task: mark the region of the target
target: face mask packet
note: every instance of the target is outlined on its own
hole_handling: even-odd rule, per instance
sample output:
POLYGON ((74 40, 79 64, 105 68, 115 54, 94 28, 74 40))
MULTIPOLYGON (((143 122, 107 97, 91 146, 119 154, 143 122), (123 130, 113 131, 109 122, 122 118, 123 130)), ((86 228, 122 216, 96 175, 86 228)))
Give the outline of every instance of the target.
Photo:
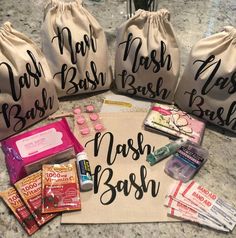
POLYGON ((81 206, 80 195, 78 180, 75 162, 67 164, 43 165, 42 176, 42 213, 50 213, 68 211, 77 210, 81 210, 81 206))
POLYGON ((42 214, 42 172, 41 170, 24 178, 16 183, 15 182, 15 187, 19 193, 22 199, 34 217, 39 226, 41 226, 56 216, 58 214, 42 214))
POLYGON ((32 215, 24 204, 14 187, 10 187, 10 188, 0 193, 0 195, 6 204, 11 210, 15 216, 18 221, 22 226, 29 236, 36 232, 39 228, 35 220, 32 215))

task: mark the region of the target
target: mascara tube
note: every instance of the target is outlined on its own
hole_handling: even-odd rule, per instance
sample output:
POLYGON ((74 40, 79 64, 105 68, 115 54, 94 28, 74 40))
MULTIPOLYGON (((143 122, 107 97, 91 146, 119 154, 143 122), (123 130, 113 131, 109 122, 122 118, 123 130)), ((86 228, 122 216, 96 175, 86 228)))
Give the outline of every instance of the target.
POLYGON ((152 166, 157 163, 161 161, 169 156, 173 154, 183 145, 187 142, 187 139, 186 139, 181 138, 177 140, 166 145, 147 155, 146 161, 152 166))

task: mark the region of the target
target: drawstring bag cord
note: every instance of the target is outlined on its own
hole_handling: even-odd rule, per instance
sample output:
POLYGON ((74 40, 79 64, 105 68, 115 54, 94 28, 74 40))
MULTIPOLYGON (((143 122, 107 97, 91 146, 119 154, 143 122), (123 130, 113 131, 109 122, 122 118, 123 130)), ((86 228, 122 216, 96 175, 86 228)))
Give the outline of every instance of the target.
POLYGON ((137 9, 142 9, 148 11, 157 11, 158 5, 158 0, 127 0, 127 18, 128 20, 131 16, 132 18, 133 13, 133 9, 131 8, 133 8, 132 1, 134 4, 135 11, 139 10, 137 9))

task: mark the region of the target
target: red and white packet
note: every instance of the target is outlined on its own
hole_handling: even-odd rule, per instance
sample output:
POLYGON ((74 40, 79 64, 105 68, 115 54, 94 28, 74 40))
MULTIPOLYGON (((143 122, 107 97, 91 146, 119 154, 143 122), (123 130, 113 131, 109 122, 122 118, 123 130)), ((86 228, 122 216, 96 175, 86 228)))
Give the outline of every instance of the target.
POLYGON ((206 216, 205 216, 197 211, 189 207, 183 203, 178 201, 176 201, 170 197, 166 197, 168 198, 165 201, 165 205, 168 206, 168 215, 173 216, 171 217, 176 217, 180 218, 194 222, 210 227, 214 229, 220 230, 222 231, 229 232, 229 229, 226 228, 222 225, 217 224, 206 216))
POLYGON ((170 215, 202 224, 218 230, 228 232, 234 228, 235 224, 235 215, 236 209, 230 204, 217 197, 217 196, 194 181, 190 181, 188 184, 184 184, 180 181, 174 184, 170 189, 166 197, 165 204, 168 208, 168 214, 170 215))
POLYGON ((207 218, 201 214, 197 212, 192 213, 186 212, 172 208, 169 207, 167 211, 168 214, 173 217, 181 218, 185 220, 191 221, 202 225, 210 227, 214 229, 226 232, 229 232, 229 230, 223 226, 220 226, 215 223, 211 221, 207 218))
MULTIPOLYGON (((209 214, 199 207, 186 198, 182 196, 182 194, 185 190, 187 188, 188 182, 187 184, 180 181, 178 183, 171 187, 170 191, 168 195, 170 197, 174 200, 180 202, 184 204, 190 208, 200 213, 204 216, 206 217, 213 222, 221 226, 221 223, 215 219, 216 218, 210 216, 209 214)), ((170 206, 169 204, 168 206, 170 206)))
POLYGON ((216 195, 194 181, 191 181, 186 188, 182 194, 183 196, 206 212, 228 228, 228 229, 233 230, 235 225, 236 225, 236 209, 230 204, 226 202, 225 202, 216 195))

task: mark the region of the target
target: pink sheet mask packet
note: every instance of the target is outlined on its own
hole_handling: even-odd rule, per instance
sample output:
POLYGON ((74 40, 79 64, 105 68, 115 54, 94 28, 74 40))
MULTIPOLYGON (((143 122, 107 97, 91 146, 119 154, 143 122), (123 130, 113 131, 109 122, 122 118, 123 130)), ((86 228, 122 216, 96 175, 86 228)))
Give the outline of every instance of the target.
POLYGON ((75 137, 70 128, 65 118, 63 119, 32 130, 7 139, 1 142, 2 144, 2 149, 5 155, 6 164, 9 172, 10 180, 12 184, 28 175, 41 169, 42 165, 48 163, 60 163, 73 158, 76 154, 84 150, 82 146, 75 137))

